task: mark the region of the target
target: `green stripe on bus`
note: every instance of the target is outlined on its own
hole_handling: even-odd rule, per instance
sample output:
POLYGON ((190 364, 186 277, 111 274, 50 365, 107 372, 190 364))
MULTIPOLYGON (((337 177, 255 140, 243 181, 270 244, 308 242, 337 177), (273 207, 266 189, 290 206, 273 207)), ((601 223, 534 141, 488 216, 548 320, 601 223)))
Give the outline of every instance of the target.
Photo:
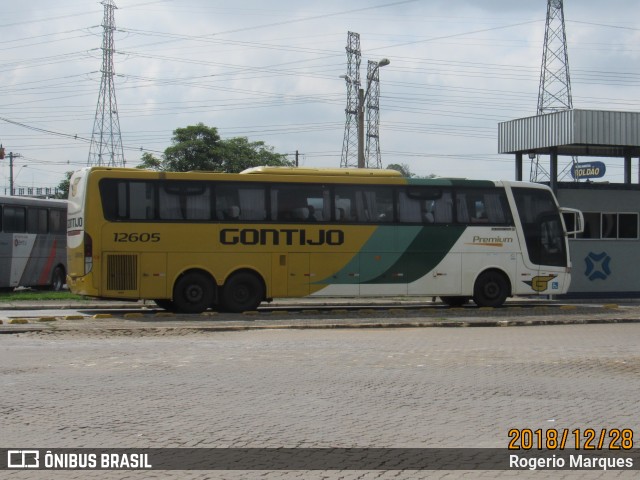
POLYGON ((417 226, 406 226, 401 230, 394 227, 382 226, 377 228, 361 249, 344 267, 334 274, 315 283, 320 284, 365 284, 410 283, 424 276, 436 266, 450 251, 465 229, 465 226, 431 226, 427 227, 417 226), (358 272, 358 276, 354 276, 353 272, 358 272))
POLYGON ((366 283, 382 275, 399 260, 405 250, 409 247, 421 230, 422 226, 408 226, 401 229, 390 226, 379 226, 349 262, 337 272, 331 276, 314 283, 323 285, 330 284, 355 284, 366 283), (358 276, 354 276, 354 272, 358 272, 358 276))
POLYGON ((466 228, 465 226, 452 226, 432 227, 422 227, 419 233, 398 259, 384 274, 363 283, 410 283, 424 276, 436 267, 451 250, 466 228))

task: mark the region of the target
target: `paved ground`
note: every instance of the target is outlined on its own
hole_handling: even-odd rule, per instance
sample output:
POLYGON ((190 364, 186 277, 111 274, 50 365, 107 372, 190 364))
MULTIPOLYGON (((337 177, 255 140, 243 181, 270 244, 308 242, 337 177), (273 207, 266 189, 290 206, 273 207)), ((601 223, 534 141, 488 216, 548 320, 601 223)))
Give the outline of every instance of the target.
MULTIPOLYGON (((95 328, 88 320, 84 328, 49 328, 45 331, 0 336, 0 387, 1 437, 6 447, 453 447, 506 447, 511 428, 634 428, 637 435, 640 415, 640 323, 534 326, 511 328, 422 328, 216 331, 199 328, 113 328, 113 324, 144 322, 139 319, 104 319, 111 327, 95 328)), ((508 477, 543 478, 635 478, 637 472, 480 472, 476 471, 220 472, 0 472, 0 478, 123 478, 266 479, 483 478, 508 477)), ((547 322, 560 316, 544 313, 547 322)), ((162 318, 153 322, 176 322, 162 318)), ((627 313, 616 311, 617 318, 627 313)))
POLYGON ((296 328, 362 328, 366 327, 495 326, 595 323, 640 322, 640 303, 634 300, 621 301, 617 303, 556 302, 515 300, 507 303, 507 307, 498 309, 469 307, 461 308, 448 308, 439 303, 408 301, 404 299, 335 299, 329 300, 298 299, 294 300, 281 300, 265 306, 258 311, 241 314, 230 314, 207 312, 201 315, 182 315, 169 313, 154 306, 139 303, 87 302, 55 303, 32 305, 27 303, 3 304, 0 313, 0 334, 39 330, 46 331, 75 330, 125 330, 150 332, 154 330, 184 329, 204 331, 225 331, 251 329, 296 328))

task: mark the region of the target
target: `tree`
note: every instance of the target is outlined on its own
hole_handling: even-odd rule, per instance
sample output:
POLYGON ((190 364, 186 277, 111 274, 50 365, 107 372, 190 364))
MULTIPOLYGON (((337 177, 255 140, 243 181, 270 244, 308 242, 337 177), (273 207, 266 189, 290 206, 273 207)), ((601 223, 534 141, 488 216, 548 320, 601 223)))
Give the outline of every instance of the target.
POLYGON ((222 141, 223 171, 228 172, 236 173, 255 166, 291 166, 293 163, 286 159, 286 155, 275 153, 273 147, 268 146, 262 141, 249 142, 246 137, 237 137, 222 141))
POLYGON ((415 176, 415 174, 410 171, 410 167, 406 164, 389 164, 386 168, 388 169, 395 170, 399 172, 405 177, 410 178, 415 176))
POLYGON ((136 168, 142 169, 155 170, 162 170, 162 160, 156 157, 152 153, 144 152, 141 158, 141 162, 136 168))
POLYGON ((164 150, 164 170, 171 171, 186 171, 197 170, 222 171, 221 140, 216 128, 214 127, 208 127, 201 123, 196 125, 174 130, 172 141, 173 145, 164 150))
POLYGON ((292 162, 288 161, 285 155, 276 153, 262 141, 251 142, 245 137, 238 137, 222 140, 215 127, 208 127, 201 123, 173 130, 172 145, 165 150, 162 158, 158 158, 147 152, 143 153, 139 168, 149 169, 161 171, 176 171, 180 172, 196 170, 201 170, 234 173, 239 172, 247 168, 264 165, 275 166, 291 166, 292 162))
POLYGON ((436 174, 430 174, 424 177, 421 177, 411 172, 409 165, 402 163, 404 164, 390 164, 385 168, 398 171, 405 177, 410 178, 436 178, 436 174))
POLYGON ((70 179, 73 173, 72 171, 65 172, 65 179, 62 180, 57 187, 57 192, 56 190, 55 198, 60 199, 67 199, 69 191, 70 185, 70 179))

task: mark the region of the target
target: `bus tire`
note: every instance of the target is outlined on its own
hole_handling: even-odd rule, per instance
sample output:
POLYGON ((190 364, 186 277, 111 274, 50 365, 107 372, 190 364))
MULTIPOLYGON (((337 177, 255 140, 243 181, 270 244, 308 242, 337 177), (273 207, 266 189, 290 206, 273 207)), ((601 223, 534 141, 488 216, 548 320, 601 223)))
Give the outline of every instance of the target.
POLYGON ((467 303, 469 301, 469 297, 459 296, 441 296, 440 298, 442 302, 449 306, 450 307, 460 307, 467 303))
POLYGON ((489 270, 481 274, 477 279, 475 283, 473 301, 480 307, 499 307, 503 305, 509 295, 509 282, 503 273, 497 271, 489 270))
POLYGON ((64 268, 60 266, 56 266, 52 274, 50 289, 54 291, 62 291, 66 282, 66 274, 64 268))
POLYGON ((200 313, 208 309, 213 302, 214 294, 214 283, 209 277, 202 273, 194 272, 190 272, 183 275, 176 283, 174 287, 173 298, 173 306, 176 311, 182 313, 200 313))
POLYGON ((223 309, 229 312, 238 313, 257 309, 260 304, 264 299, 265 294, 264 287, 262 280, 252 273, 248 272, 237 272, 230 277, 224 285, 222 290, 221 301, 223 309))

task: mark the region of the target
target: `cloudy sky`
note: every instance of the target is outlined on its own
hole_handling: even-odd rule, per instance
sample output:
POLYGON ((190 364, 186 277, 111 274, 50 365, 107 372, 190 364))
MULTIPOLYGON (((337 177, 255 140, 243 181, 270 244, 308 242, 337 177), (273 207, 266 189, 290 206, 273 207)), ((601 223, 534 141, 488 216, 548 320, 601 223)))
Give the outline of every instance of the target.
MULTIPOLYGON (((380 70, 380 140, 383 164, 404 163, 416 174, 474 178, 514 179, 513 157, 497 154, 497 123, 536 114, 546 10, 546 0, 449 0, 369 1, 211 0, 116 0, 115 79, 123 146, 128 167, 138 164, 143 149, 159 155, 170 144, 173 129, 202 122, 218 129, 223 137, 245 136, 252 140, 263 140, 281 154, 300 152, 300 165, 315 167, 339 167, 343 141, 346 99, 346 47, 348 31, 360 33, 363 79, 366 75, 366 61, 388 58, 391 63, 380 70)), ((0 144, 22 157, 15 159, 16 186, 56 187, 66 172, 86 165, 100 83, 103 5, 88 0, 30 0, 4 3, 0 27, 0 144)), ((640 111, 640 3, 636 0, 564 0, 574 108, 640 111)), ((605 180, 622 181, 622 160, 611 160, 605 180)), ((0 194, 10 182, 7 159, 0 168, 0 194)))

